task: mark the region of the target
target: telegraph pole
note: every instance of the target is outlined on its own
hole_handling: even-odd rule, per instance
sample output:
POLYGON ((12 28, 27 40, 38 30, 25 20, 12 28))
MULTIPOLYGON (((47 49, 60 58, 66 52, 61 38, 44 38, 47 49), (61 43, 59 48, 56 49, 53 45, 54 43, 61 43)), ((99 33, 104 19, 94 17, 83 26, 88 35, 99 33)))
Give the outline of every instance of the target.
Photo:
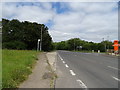
POLYGON ((104 43, 105 51, 106 53, 106 44, 104 40, 104 38, 102 38, 104 43))
POLYGON ((42 25, 41 27, 41 35, 40 46, 40 51, 42 51, 42 25))
POLYGON ((108 51, 109 49, 109 36, 107 36, 108 40, 108 51))
POLYGON ((37 51, 39 51, 39 50, 40 44, 39 46, 40 39, 38 39, 37 46, 37 51))
POLYGON ((75 50, 75 38, 74 40, 74 52, 75 50))

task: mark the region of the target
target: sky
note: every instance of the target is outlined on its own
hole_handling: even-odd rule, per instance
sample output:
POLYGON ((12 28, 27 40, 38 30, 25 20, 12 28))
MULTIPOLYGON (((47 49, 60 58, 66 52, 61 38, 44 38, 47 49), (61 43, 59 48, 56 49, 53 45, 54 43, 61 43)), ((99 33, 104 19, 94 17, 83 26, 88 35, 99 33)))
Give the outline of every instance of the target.
POLYGON ((15 19, 17 19, 21 21, 25 21, 36 22, 42 24, 44 24, 50 29, 48 30, 54 42, 57 42, 67 40, 73 38, 79 38, 83 40, 97 42, 101 42, 103 39, 112 41, 118 39, 118 7, 117 2, 6 2, 2 3, 2 18, 5 18, 10 20, 15 19))

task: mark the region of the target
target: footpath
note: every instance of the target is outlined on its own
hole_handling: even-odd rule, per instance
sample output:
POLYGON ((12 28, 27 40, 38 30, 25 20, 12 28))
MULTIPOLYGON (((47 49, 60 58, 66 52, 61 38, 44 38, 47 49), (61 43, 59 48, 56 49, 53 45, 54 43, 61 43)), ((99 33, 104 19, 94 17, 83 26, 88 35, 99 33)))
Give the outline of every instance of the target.
POLYGON ((55 69, 56 65, 55 67, 56 54, 57 56, 56 52, 49 52, 47 53, 43 52, 38 55, 38 60, 35 66, 32 71, 32 73, 33 74, 29 75, 28 79, 21 84, 20 84, 19 88, 54 88, 54 80, 56 79, 57 75, 55 73, 55 69))

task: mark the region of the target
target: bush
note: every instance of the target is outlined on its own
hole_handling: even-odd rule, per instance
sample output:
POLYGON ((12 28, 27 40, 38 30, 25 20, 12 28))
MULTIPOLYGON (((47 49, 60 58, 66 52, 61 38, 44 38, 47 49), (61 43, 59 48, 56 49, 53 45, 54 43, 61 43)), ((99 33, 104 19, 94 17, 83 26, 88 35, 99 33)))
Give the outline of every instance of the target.
POLYGON ((25 43, 18 41, 15 41, 11 42, 5 42, 2 44, 2 48, 11 49, 23 50, 26 49, 27 45, 25 43))

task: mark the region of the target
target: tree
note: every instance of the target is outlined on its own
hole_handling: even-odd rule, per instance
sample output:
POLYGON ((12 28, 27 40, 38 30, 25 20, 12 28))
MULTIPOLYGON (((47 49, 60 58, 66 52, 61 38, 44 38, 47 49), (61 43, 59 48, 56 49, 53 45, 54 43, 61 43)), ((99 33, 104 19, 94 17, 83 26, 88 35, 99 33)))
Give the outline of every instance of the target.
POLYGON ((38 39, 41 39, 41 29, 42 29, 42 49, 43 51, 49 51, 49 50, 52 50, 53 47, 52 40, 51 36, 49 35, 49 33, 48 33, 48 27, 43 24, 38 24, 38 23, 35 23, 35 22, 33 23, 32 22, 28 22, 28 21, 20 22, 19 20, 16 19, 14 19, 10 21, 10 20, 7 20, 7 19, 2 19, 3 28, 2 29, 3 29, 3 46, 4 48, 8 48, 8 49, 28 49, 28 50, 31 50, 31 49, 37 49, 37 41, 38 41, 38 39), (12 45, 11 47, 14 45, 12 43, 15 43, 16 41, 19 42, 19 44, 21 43, 21 45, 16 45, 16 48, 10 48, 10 47, 8 47, 8 46, 12 45), (22 47, 23 44, 25 46, 25 48, 22 47), (17 46, 19 46, 19 48, 17 48, 17 46), (21 46, 21 48, 20 47, 21 46), (5 43, 5 44, 4 44, 5 43))
POLYGON ((113 43, 110 41, 104 41, 100 43, 97 43, 85 41, 78 38, 73 38, 66 41, 56 42, 54 44, 55 49, 60 50, 80 50, 78 47, 82 46, 82 50, 92 51, 92 50, 96 51, 100 50, 101 52, 105 52, 105 43, 106 45, 106 49, 113 49, 113 45, 112 47, 113 43))

